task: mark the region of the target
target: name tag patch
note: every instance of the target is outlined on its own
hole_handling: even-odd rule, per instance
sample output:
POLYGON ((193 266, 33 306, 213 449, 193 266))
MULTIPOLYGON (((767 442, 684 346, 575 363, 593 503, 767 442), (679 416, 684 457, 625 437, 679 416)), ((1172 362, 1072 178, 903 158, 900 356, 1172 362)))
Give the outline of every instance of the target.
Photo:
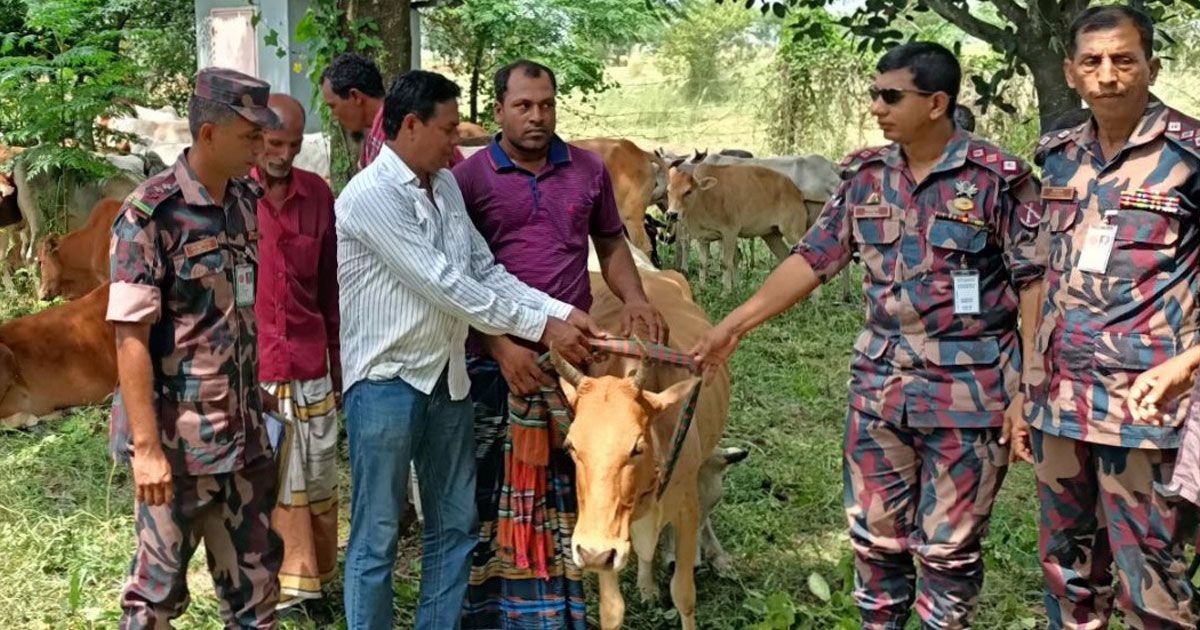
POLYGON ((866 218, 889 218, 891 215, 891 207, 886 205, 862 205, 853 207, 853 215, 855 219, 866 218))
POLYGON ((201 255, 218 249, 219 243, 215 237, 209 237, 191 243, 185 244, 184 248, 185 256, 189 258, 201 255))
POLYGON ((1074 187, 1047 187, 1042 187, 1041 195, 1042 199, 1056 201, 1074 201, 1076 193, 1074 187))

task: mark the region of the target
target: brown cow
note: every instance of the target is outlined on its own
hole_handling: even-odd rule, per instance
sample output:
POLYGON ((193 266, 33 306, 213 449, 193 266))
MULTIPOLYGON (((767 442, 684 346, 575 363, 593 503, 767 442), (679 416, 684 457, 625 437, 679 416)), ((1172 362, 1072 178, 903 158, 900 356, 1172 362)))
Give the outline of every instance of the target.
MULTIPOLYGON (((787 242, 795 244, 804 234, 809 223, 803 195, 789 178, 765 167, 742 165, 711 165, 702 163, 690 168, 671 168, 669 175, 667 216, 681 221, 681 233, 701 242, 701 283, 705 283, 708 269, 707 243, 718 239, 722 244, 723 290, 727 292, 733 288, 738 237, 760 237, 781 262, 789 253, 787 242)), ((679 244, 686 252, 686 241, 679 244)))
POLYGON ((38 254, 40 274, 39 299, 49 300, 60 295, 69 300, 82 296, 109 279, 109 248, 112 226, 122 206, 121 200, 103 199, 94 206, 86 225, 60 238, 52 233, 39 245, 38 254))
MULTIPOLYGON (((600 625, 606 629, 621 627, 625 605, 618 586, 618 573, 625 565, 632 549, 638 556, 638 587, 644 599, 657 597, 653 574, 653 561, 661 530, 670 524, 677 540, 677 558, 670 587, 683 629, 695 628, 695 593, 693 570, 697 560, 697 540, 702 519, 699 477, 702 465, 721 439, 728 411, 730 386, 728 369, 722 367, 703 385, 693 423, 670 482, 660 500, 655 496, 657 467, 666 458, 679 409, 697 380, 681 368, 641 365, 630 360, 612 359, 591 366, 586 376, 554 354, 566 396, 576 413, 565 444, 575 462, 579 512, 571 544, 573 559, 580 567, 600 573, 600 625)), ((686 298, 686 282, 679 275, 648 271, 641 274, 648 298, 662 312, 671 329, 671 347, 684 351, 712 326, 701 309, 686 298)), ((593 273, 594 317, 601 326, 614 327, 621 305, 598 275, 593 273)))
POLYGON ((80 299, 46 309, 38 313, 0 324, 0 425, 12 427, 29 426, 41 416, 72 406, 100 403, 114 391, 117 379, 114 329, 105 319, 108 301, 108 285, 104 284, 80 299))
POLYGON ((653 243, 647 235, 645 224, 646 207, 666 201, 666 169, 662 160, 654 154, 644 151, 631 141, 622 139, 594 138, 571 141, 572 145, 596 153, 602 157, 609 172, 613 184, 615 198, 630 241, 644 252, 651 253, 653 243))
POLYGON ((467 121, 461 121, 458 126, 458 132, 461 140, 476 138, 490 138, 490 135, 485 128, 475 123, 467 121))

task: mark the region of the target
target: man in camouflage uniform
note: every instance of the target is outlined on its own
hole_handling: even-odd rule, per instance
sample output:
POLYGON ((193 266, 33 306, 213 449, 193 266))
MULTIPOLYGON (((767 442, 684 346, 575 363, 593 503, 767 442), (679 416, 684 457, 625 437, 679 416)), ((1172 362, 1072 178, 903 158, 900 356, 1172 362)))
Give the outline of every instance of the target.
POLYGON ((1037 184, 1026 164, 954 126, 951 118, 960 83, 960 67, 950 52, 935 43, 909 43, 890 50, 878 63, 871 111, 893 144, 852 154, 843 164, 844 181, 813 227, 758 292, 711 331, 694 350, 703 364, 724 360, 745 333, 807 296, 819 284, 835 276, 858 251, 865 266, 866 328, 856 340, 849 387, 849 412, 844 447, 844 499, 856 561, 856 596, 864 629, 903 629, 914 603, 925 628, 964 628, 970 625, 984 570, 981 543, 1009 457, 1002 435, 1006 411, 1020 412, 1021 345, 1032 344, 1032 331, 1017 332, 1018 311, 1035 315, 1042 271, 1034 262, 1040 213, 1037 184), (922 570, 919 588, 913 556, 922 570))
POLYGON ((1200 123, 1160 103, 1148 92, 1160 65, 1153 57, 1153 27, 1147 17, 1126 7, 1104 6, 1087 10, 1072 23, 1066 77, 1091 108, 1092 116, 1083 124, 1042 137, 1036 156, 1043 169, 1044 237, 1047 243, 1046 300, 1036 341, 1038 360, 1030 361, 1027 417, 1031 425, 1040 503, 1040 554, 1047 583, 1046 606, 1051 628, 1099 628, 1107 625, 1112 605, 1113 560, 1120 583, 1117 600, 1131 626, 1139 628, 1195 628, 1197 619, 1191 607, 1194 592, 1185 575, 1184 542, 1191 540, 1190 509, 1163 494, 1176 458, 1186 397, 1165 404, 1155 419, 1136 415, 1129 385, 1143 372, 1200 343, 1200 225, 1200 123))
POLYGON ((267 106, 268 84, 232 70, 211 68, 199 71, 188 111, 193 143, 170 169, 150 178, 128 198, 113 227, 108 317, 116 331, 120 384, 113 411, 111 446, 117 459, 131 461, 136 489, 136 550, 122 599, 122 628, 166 627, 188 607, 187 566, 202 539, 227 627, 274 628, 281 546, 268 521, 275 502, 276 469, 262 418, 262 402, 258 389, 254 295, 257 255, 256 204, 262 189, 245 177, 263 146, 262 128, 276 126, 276 116, 267 106))

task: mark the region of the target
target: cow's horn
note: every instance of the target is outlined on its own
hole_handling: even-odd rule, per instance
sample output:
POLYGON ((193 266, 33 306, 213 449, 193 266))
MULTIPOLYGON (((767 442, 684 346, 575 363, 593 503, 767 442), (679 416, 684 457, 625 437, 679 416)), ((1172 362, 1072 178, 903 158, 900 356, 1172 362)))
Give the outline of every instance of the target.
POLYGON ((632 377, 634 386, 640 391, 643 390, 646 383, 646 376, 649 366, 649 362, 647 357, 643 356, 640 363, 632 377))
POLYGON ((573 386, 577 387, 583 378, 581 371, 564 358, 557 350, 551 348, 550 352, 551 362, 560 377, 573 386))

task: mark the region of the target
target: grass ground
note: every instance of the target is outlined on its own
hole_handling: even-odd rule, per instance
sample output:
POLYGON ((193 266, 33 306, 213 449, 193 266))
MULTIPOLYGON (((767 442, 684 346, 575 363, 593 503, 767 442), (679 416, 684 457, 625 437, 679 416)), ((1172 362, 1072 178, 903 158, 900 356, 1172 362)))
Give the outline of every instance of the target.
MULTIPOLYGON (((724 579, 703 568, 698 581, 699 617, 703 628, 825 628, 855 627, 856 614, 848 599, 848 544, 842 512, 840 448, 850 347, 862 322, 862 304, 842 304, 830 289, 750 335, 732 361, 734 389, 726 443, 750 449, 751 457, 727 473, 727 496, 715 519, 718 534, 737 562, 739 579, 724 579)), ((0 628, 111 628, 119 615, 118 598, 133 546, 132 494, 127 470, 112 466, 106 454, 107 410, 93 407, 27 431, 0 431, 0 598, 0 628)), ((623 87, 586 102, 564 102, 560 128, 567 137, 608 136, 632 137, 648 148, 661 145, 674 149, 740 147, 762 153, 766 131, 755 122, 755 98, 763 87, 752 80, 728 101, 685 103, 674 97, 672 85, 648 61, 636 59, 614 72, 623 87)), ((1032 628, 1043 624, 1037 559, 1036 500, 1030 468, 1019 465, 1012 470, 999 497, 986 550, 988 572, 976 627, 982 630, 1032 628)), ((193 601, 179 628, 213 628, 221 625, 200 552, 191 566, 193 601)), ((414 541, 408 540, 397 574, 397 619, 402 627, 411 627, 417 567, 414 541)), ((639 603, 631 579, 627 581, 628 627, 650 629, 674 627, 674 616, 668 605, 639 603)), ((285 620, 284 628, 340 627, 340 583, 334 583, 332 596, 285 620)), ((761 281, 767 270, 761 267, 745 277, 734 295, 722 297, 710 287, 697 289, 698 300, 715 321, 729 311, 761 281)), ((18 316, 40 307, 31 297, 31 277, 20 275, 21 294, 0 296, 0 320, 18 316)), ((1159 92, 1163 98, 1195 113, 1200 107, 1187 83, 1167 75, 1159 92)))

